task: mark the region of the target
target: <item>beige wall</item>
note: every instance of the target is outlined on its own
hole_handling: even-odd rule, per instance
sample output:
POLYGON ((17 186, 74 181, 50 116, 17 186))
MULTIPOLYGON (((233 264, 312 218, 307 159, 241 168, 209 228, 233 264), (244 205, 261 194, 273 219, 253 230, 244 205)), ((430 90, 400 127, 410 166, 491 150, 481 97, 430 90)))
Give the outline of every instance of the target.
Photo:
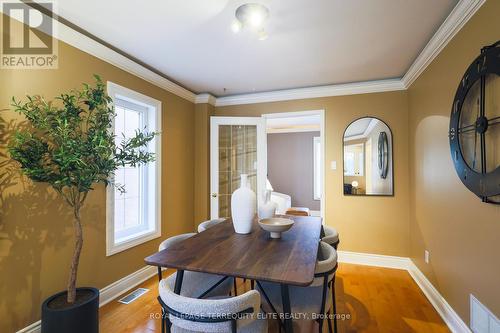
MULTIPOLYGON (((22 98, 27 94, 42 94, 48 99, 73 88, 80 88, 83 82, 92 83, 94 73, 101 75, 104 80, 109 80, 162 101, 162 237, 109 257, 105 253, 105 189, 100 185, 90 194, 82 213, 84 228, 84 245, 78 279, 78 286, 93 286, 101 288, 143 267, 145 257, 156 251, 160 241, 168 236, 193 231, 194 149, 194 138, 193 125, 195 121, 193 104, 106 63, 65 44, 59 43, 59 70, 0 70, 0 109, 9 109, 10 97, 22 98)), ((14 332, 39 319, 39 309, 42 301, 48 296, 65 288, 73 245, 70 209, 44 184, 33 184, 14 178, 11 184, 0 183, 0 332, 14 332)), ((4 129, 0 127, 0 168, 6 157, 4 129)), ((19 120, 18 116, 11 111, 1 111, 5 120, 19 120)), ((2 166, 0 181, 7 170, 2 166)))
POLYGON ((326 187, 325 221, 329 225, 336 227, 341 235, 341 250, 400 256, 409 256, 409 208, 408 119, 407 95, 405 91, 380 93, 290 101, 220 107, 215 108, 215 116, 259 116, 266 113, 301 111, 324 109, 326 122, 325 143, 326 157, 325 161, 326 175, 325 183, 326 187), (395 197, 359 197, 343 195, 343 169, 342 165, 343 135, 345 128, 354 120, 364 116, 375 116, 385 121, 393 132, 394 139, 395 197), (331 170, 329 166, 332 160, 337 161, 337 170, 331 170))
POLYGON ((448 139, 449 119, 453 97, 462 75, 484 45, 490 44, 500 39, 500 1, 489 0, 452 40, 419 78, 409 89, 411 184, 412 191, 411 202, 411 256, 414 261, 462 318, 465 322, 469 323, 469 293, 473 294, 500 318, 500 241, 500 207, 483 203, 461 183, 452 164, 448 139), (423 262, 424 249, 429 249, 431 256, 430 265, 423 262))

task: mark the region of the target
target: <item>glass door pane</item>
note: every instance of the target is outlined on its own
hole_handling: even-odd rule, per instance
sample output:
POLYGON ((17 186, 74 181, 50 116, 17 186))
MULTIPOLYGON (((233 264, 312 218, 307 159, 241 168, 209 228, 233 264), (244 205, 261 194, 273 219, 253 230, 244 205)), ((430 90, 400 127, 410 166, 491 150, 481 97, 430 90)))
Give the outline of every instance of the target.
POLYGON ((252 190, 257 193, 257 125, 218 125, 219 134, 218 151, 219 166, 218 175, 218 203, 219 217, 231 217, 231 195, 236 189, 240 187, 240 174, 247 174, 249 183, 252 190))

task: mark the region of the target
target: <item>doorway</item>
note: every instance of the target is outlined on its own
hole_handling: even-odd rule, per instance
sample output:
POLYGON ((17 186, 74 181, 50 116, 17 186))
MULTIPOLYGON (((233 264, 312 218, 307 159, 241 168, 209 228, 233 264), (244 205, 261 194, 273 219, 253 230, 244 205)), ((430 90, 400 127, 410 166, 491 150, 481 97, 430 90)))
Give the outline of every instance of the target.
MULTIPOLYGON (((264 191, 269 188, 272 192, 272 201, 278 201, 279 213, 284 213, 287 208, 295 207, 308 208, 310 215, 316 215, 324 217, 324 199, 325 195, 324 186, 324 162, 325 158, 324 139, 324 109, 311 111, 264 114, 260 117, 211 117, 210 133, 210 214, 212 219, 231 216, 231 195, 240 185, 240 174, 247 174, 250 187, 256 193, 258 206, 264 201, 264 191), (268 155, 268 139, 275 134, 287 135, 286 133, 301 133, 311 138, 304 143, 309 148, 310 152, 305 158, 310 168, 305 167, 304 171, 297 176, 291 176, 284 181, 300 188, 307 181, 307 190, 299 192, 290 192, 287 187, 283 187, 283 178, 275 182, 269 178, 268 158, 274 164, 275 154, 268 155)), ((291 149, 290 153, 295 155, 301 151, 291 149)), ((290 168, 286 166, 281 167, 281 171, 286 171, 290 168)), ((286 157, 278 158, 286 161, 286 157)))
POLYGON ((289 209, 305 211, 314 216, 324 216, 324 163, 325 159, 324 144, 324 110, 265 114, 261 116, 266 120, 267 162, 266 185, 268 189, 272 191, 272 200, 278 204, 278 213, 283 214, 289 209))

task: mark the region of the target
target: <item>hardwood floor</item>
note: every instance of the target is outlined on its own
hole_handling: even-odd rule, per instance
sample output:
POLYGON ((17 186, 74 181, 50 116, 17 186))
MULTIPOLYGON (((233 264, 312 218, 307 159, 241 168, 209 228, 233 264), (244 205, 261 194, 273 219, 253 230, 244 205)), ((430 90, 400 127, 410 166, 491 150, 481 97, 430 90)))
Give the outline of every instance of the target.
MULTIPOLYGON (((338 332, 393 332, 397 333, 408 332, 437 333, 450 332, 446 325, 407 272, 403 270, 399 270, 348 264, 339 264, 339 270, 336 278, 337 310, 340 315, 344 315, 344 320, 338 319, 338 332)), ((151 290, 131 304, 126 305, 113 301, 100 309, 100 332, 105 333, 143 333, 160 332, 160 308, 156 298, 158 296, 156 276, 143 283, 140 287, 147 288, 151 290)), ((302 321, 294 324, 295 331, 306 332, 316 332, 318 328, 316 322, 302 321)), ((238 280, 238 293, 250 287, 248 281, 244 285, 242 280, 238 280)), ((269 332, 277 332, 277 322, 271 322, 269 332)), ((324 332, 328 331, 325 323, 324 332)))

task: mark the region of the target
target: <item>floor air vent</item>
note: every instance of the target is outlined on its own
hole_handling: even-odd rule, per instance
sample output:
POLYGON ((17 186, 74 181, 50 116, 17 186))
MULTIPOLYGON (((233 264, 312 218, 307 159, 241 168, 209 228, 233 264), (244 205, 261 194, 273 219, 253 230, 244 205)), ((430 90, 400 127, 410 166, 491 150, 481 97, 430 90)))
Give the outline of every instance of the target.
POLYGON ((149 291, 149 289, 141 288, 136 289, 136 290, 122 298, 117 301, 124 304, 129 304, 134 301, 138 298, 144 294, 149 291))

